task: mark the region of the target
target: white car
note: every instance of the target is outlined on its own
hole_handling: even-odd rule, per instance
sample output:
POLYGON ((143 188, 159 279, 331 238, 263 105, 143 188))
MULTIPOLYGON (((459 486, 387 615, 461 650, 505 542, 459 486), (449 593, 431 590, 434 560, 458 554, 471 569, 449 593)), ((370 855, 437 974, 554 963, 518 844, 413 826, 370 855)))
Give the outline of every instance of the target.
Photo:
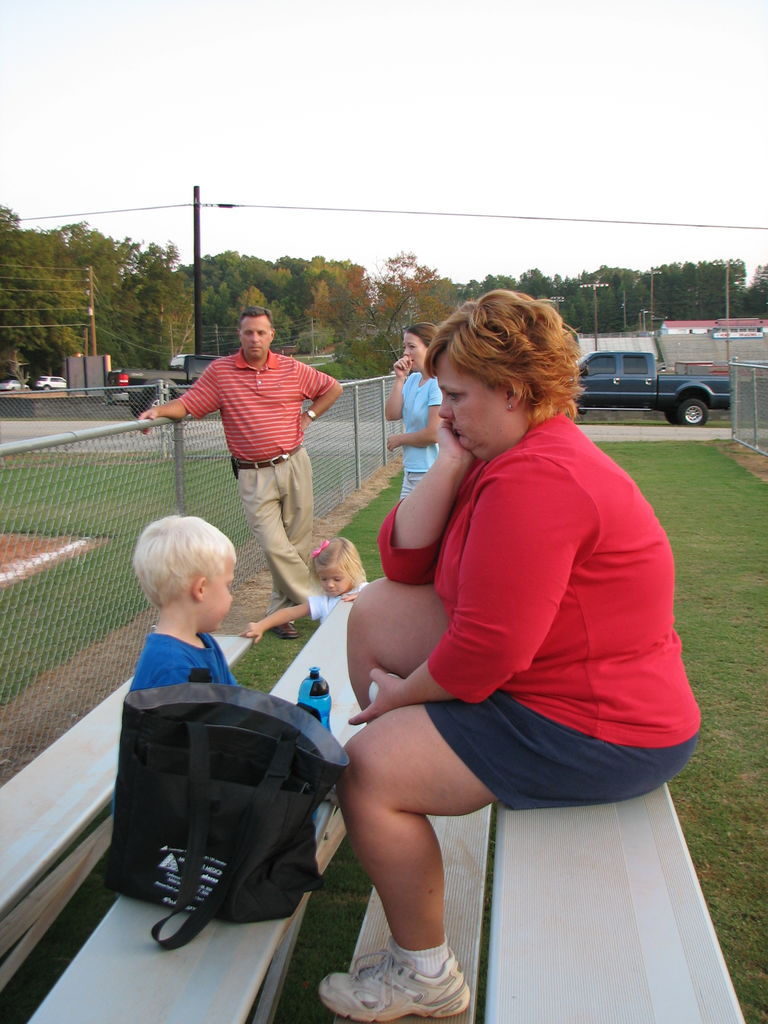
POLYGON ((35 389, 42 390, 65 389, 67 388, 67 382, 63 377, 55 376, 41 376, 35 381, 34 385, 35 389))
POLYGON ((7 378, 9 379, 0 380, 0 391, 15 391, 22 390, 22 383, 16 378, 7 378))
POLYGON ((181 353, 176 355, 170 360, 169 367, 171 369, 184 369, 184 361, 188 353, 181 353))

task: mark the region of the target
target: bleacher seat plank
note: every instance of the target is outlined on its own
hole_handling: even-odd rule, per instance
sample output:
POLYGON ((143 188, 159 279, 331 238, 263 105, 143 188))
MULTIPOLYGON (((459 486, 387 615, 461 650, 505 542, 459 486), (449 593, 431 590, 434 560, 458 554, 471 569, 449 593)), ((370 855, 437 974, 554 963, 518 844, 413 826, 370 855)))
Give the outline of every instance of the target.
MULTIPOLYGON (((486 869, 491 813, 490 805, 466 816, 430 818, 441 846, 445 877, 446 934, 470 987, 471 1001, 465 1013, 450 1018, 451 1024, 470 1024, 474 1019, 479 965, 486 869)), ((354 953, 355 957, 385 949, 390 934, 380 899, 374 888, 371 895, 354 953)), ((423 1021, 423 1017, 409 1016, 399 1019, 405 1024, 423 1021)), ((336 1024, 344 1024, 345 1018, 337 1017, 336 1024)))
MULTIPOLYGON (((29 1024, 61 1024, 66 1021, 88 1024, 134 1024, 136 1020, 154 1024, 209 1024, 216 1021, 231 1023, 247 1020, 271 961, 293 919, 242 924, 214 920, 192 941, 176 951, 161 950, 150 935, 150 930, 163 913, 163 907, 120 896, 31 1019, 29 1024)), ((324 838, 318 848, 318 865, 324 869, 344 836, 342 816, 326 804, 322 805, 331 818, 320 828, 324 838)))
POLYGON ((576 1024, 585 1021, 620 1021, 624 1024, 744 1024, 742 1016, 667 787, 662 787, 644 797, 611 805, 498 812, 485 1024, 576 1024))
POLYGON ((114 784, 122 703, 130 685, 125 683, 10 780, 0 790, 0 917, 4 916, 18 900, 95 818, 107 804, 114 784))

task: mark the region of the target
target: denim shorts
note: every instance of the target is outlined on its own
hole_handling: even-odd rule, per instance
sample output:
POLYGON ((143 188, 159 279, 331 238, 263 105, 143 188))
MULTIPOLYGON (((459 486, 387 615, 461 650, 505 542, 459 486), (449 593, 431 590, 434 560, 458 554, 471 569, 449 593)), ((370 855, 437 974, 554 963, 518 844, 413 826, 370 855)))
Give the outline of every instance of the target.
POLYGON ((428 703, 425 707, 439 733, 467 766, 502 803, 514 809, 608 803, 632 798, 652 791, 682 770, 695 749, 698 733, 685 742, 663 748, 645 748, 608 743, 553 721, 515 701, 508 693, 496 692, 480 703, 468 703, 456 700, 428 703))

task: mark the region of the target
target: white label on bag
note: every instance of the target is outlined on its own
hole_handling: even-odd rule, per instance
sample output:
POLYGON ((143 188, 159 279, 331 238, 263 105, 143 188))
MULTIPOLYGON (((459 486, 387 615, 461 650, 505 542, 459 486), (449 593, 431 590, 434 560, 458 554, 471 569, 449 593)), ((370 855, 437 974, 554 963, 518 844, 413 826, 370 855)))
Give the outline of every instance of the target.
POLYGON ((179 872, 178 862, 173 854, 169 854, 166 858, 159 863, 158 868, 177 873, 179 872))
MULTIPOLYGON (((161 902, 170 905, 174 905, 180 891, 182 874, 186 858, 186 849, 172 848, 165 845, 159 851, 160 859, 157 865, 159 876, 153 883, 155 887, 169 894, 164 896, 161 902)), ((205 855, 200 880, 194 902, 199 903, 209 896, 221 879, 226 863, 220 859, 205 855)), ((188 910, 194 909, 188 906, 188 910)))

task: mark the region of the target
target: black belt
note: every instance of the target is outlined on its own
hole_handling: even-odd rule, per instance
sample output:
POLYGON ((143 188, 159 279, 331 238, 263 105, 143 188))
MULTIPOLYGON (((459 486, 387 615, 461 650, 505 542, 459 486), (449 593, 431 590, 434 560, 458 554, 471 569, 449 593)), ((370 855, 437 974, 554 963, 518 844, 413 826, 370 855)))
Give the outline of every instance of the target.
POLYGON ((271 459, 260 461, 248 461, 237 459, 232 456, 232 464, 239 469, 259 469, 273 467, 283 462, 301 450, 302 445, 299 445, 290 451, 281 453, 271 459))

